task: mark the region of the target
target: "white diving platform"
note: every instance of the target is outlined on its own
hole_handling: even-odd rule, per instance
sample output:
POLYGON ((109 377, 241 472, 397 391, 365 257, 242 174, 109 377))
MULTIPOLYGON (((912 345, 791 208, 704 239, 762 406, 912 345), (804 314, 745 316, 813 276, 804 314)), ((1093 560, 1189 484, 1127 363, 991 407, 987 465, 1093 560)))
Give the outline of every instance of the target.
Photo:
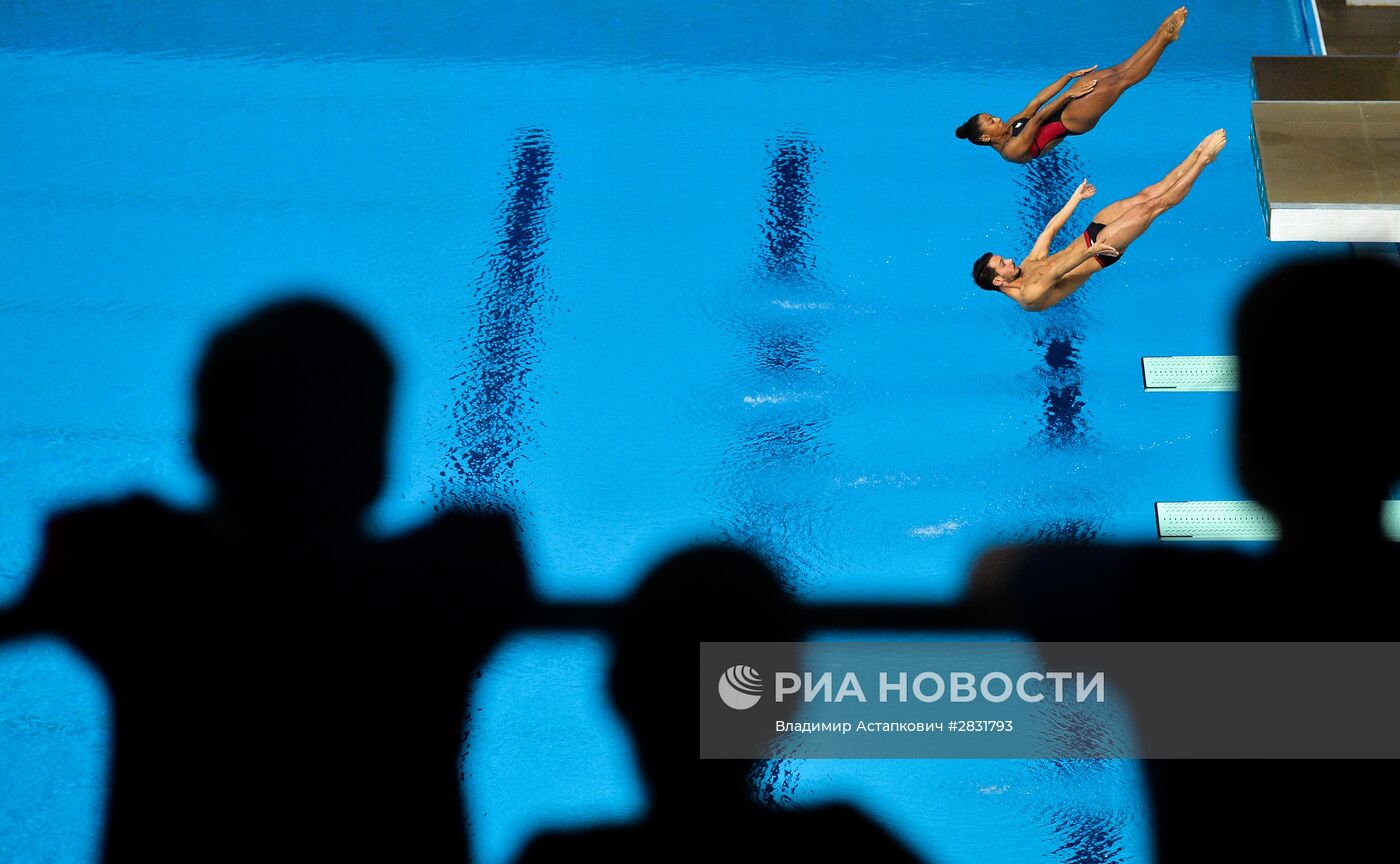
MULTIPOLYGON (((1277 526, 1267 510, 1253 501, 1185 501, 1181 502, 1159 502, 1155 504, 1159 539, 1165 541, 1268 541, 1277 539, 1278 533, 1277 526)), ((1392 540, 1400 540, 1400 501, 1388 501, 1383 505, 1382 522, 1385 533, 1392 540)))
POLYGON ((1146 392, 1230 392, 1238 389, 1237 357, 1225 355, 1204 355, 1200 356, 1146 356, 1141 359, 1144 387, 1146 392))
POLYGON ((1303 56, 1305 57, 1254 57, 1253 146, 1268 236, 1275 241, 1400 243, 1400 57, 1303 56))

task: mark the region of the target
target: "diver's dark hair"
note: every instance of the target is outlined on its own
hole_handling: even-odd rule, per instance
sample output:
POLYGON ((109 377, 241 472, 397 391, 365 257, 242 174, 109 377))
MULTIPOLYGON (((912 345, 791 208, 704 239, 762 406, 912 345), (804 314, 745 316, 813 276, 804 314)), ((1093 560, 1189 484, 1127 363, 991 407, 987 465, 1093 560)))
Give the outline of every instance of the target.
POLYGON ((986 290, 999 290, 993 282, 997 275, 989 265, 989 260, 994 253, 988 251, 978 258, 973 265, 972 277, 978 286, 986 290))
POLYGON ((980 113, 978 113, 969 118, 966 122, 955 130, 956 138, 970 140, 973 144, 981 146, 989 146, 991 142, 986 142, 979 140, 982 133, 980 113))

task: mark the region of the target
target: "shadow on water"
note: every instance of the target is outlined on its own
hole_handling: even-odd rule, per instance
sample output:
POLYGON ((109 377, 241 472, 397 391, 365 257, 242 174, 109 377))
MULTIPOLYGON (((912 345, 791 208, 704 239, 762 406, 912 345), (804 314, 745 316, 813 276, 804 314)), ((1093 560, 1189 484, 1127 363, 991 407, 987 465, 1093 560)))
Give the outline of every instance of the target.
POLYGON ((790 133, 769 141, 765 198, 756 258, 752 265, 754 293, 753 316, 739 323, 748 345, 749 363, 740 369, 743 385, 759 395, 746 397, 741 423, 726 451, 726 508, 733 514, 722 528, 728 540, 762 552, 780 571, 791 588, 810 582, 819 571, 811 554, 814 538, 814 518, 821 508, 801 491, 803 469, 824 459, 831 446, 821 435, 829 420, 821 397, 819 347, 832 292, 817 273, 812 222, 819 208, 811 186, 822 150, 802 134, 790 133))
POLYGON ((484 269, 474 284, 476 324, 463 341, 461 350, 469 356, 464 366, 453 376, 455 397, 451 407, 454 439, 444 444, 448 462, 440 473, 439 506, 512 504, 519 493, 514 468, 534 439, 529 416, 535 401, 528 388, 533 364, 542 347, 540 320, 555 298, 549 287, 548 272, 543 260, 548 241, 554 155, 550 138, 546 131, 532 129, 519 131, 512 147, 512 162, 496 224, 496 243, 484 256, 484 269))

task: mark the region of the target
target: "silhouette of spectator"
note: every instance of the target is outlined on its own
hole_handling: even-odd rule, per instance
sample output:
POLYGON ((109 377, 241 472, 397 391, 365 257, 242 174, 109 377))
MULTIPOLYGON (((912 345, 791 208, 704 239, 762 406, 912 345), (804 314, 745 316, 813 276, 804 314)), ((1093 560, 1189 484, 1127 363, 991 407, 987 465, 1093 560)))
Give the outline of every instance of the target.
POLYGON ((105 861, 464 861, 467 849, 458 766, 471 671, 528 604, 528 586, 511 516, 499 513, 450 513, 407 535, 376 541, 363 534, 362 516, 381 491, 393 372, 388 356, 368 327, 334 306, 311 298, 271 304, 215 335, 197 375, 195 453, 216 488, 208 510, 184 513, 145 495, 57 514, 48 523, 41 565, 21 602, 7 613, 0 634, 53 633, 70 640, 100 671, 110 688, 114 712, 114 753, 106 818, 105 861))
POLYGON ((909 851, 855 809, 843 804, 784 811, 758 801, 754 788, 764 763, 749 760, 699 759, 699 704, 694 677, 701 641, 795 642, 802 638, 796 607, 771 569, 753 555, 734 548, 711 545, 676 554, 651 571, 621 611, 609 681, 612 702, 631 731, 651 802, 644 822, 535 837, 518 861, 532 863, 561 861, 721 861, 725 862, 826 861, 918 861, 909 851))
POLYGON ((1382 534, 1381 506, 1400 477, 1400 452, 1393 427, 1395 396, 1395 320, 1343 300, 1341 291, 1388 290, 1400 285, 1400 265, 1375 257, 1330 257, 1296 262, 1267 275, 1248 295, 1237 312, 1234 334, 1239 360, 1240 389, 1236 403, 1237 472, 1248 493, 1271 512, 1281 532, 1267 564, 1278 593, 1294 602, 1292 624, 1308 626, 1310 634, 1291 638, 1358 639, 1379 637, 1394 632, 1390 604, 1396 597, 1396 547, 1382 534))
MULTIPOLYGON (((1400 556, 1381 531, 1381 504, 1400 476, 1400 452, 1387 422, 1393 400, 1392 319, 1343 301, 1342 293, 1400 286, 1400 266, 1379 258, 1336 256, 1293 262, 1268 273, 1253 286, 1238 310, 1234 328, 1240 380, 1235 412, 1236 469, 1247 492, 1272 513, 1280 530, 1279 541, 1261 558, 1229 551, 1160 546, 1025 546, 991 550, 975 566, 969 600, 993 621, 1025 630, 1039 640, 1365 640, 1391 635, 1400 556)), ((1362 859, 1363 851, 1383 840, 1389 796, 1366 791, 1380 778, 1375 762, 1334 760, 1150 760, 1145 763, 1153 803, 1158 862, 1262 860, 1319 856, 1317 860, 1362 859)))

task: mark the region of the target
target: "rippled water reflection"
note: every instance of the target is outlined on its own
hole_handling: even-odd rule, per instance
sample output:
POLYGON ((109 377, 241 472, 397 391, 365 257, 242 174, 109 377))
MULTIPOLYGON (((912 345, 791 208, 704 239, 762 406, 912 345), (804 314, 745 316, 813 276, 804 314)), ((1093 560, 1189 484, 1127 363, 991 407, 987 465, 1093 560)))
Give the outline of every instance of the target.
POLYGON ((469 358, 461 371, 452 376, 458 393, 452 407, 454 438, 444 445, 448 462, 441 497, 443 504, 518 504, 520 497, 512 469, 517 459, 526 458, 526 445, 534 439, 530 407, 536 401, 531 388, 532 366, 542 347, 540 320, 554 299, 548 288, 548 274, 542 260, 547 244, 553 156, 548 134, 537 129, 520 132, 512 146, 512 160, 503 200, 494 226, 499 238, 485 260, 484 272, 476 284, 472 313, 477 321, 462 341, 462 352, 469 358))

